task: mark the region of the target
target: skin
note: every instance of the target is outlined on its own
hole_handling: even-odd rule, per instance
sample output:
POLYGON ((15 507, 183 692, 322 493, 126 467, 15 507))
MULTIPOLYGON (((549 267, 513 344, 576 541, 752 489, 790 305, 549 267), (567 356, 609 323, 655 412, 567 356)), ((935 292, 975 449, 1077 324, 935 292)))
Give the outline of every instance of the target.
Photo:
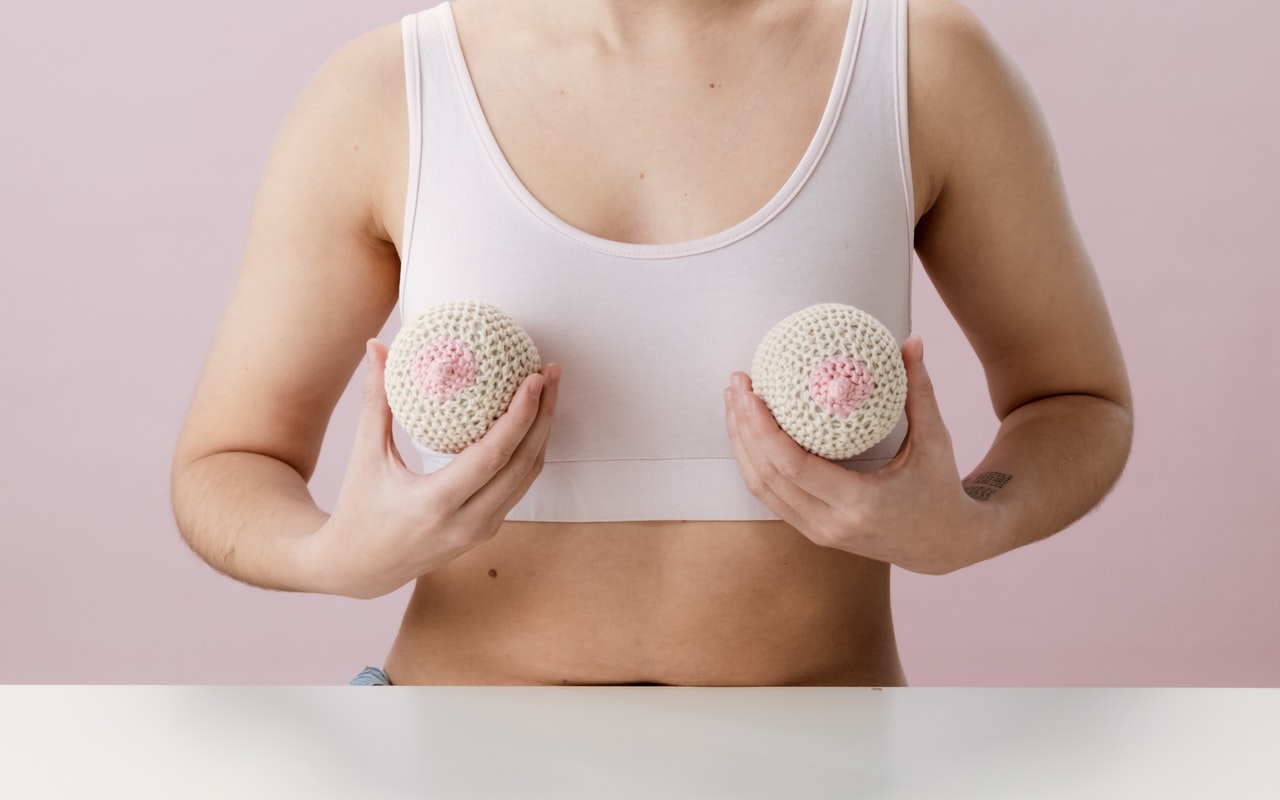
MULTIPOLYGON (((376 30, 338 51, 302 93, 271 152, 256 202, 240 278, 202 373, 175 453, 172 500, 183 538, 214 568, 253 586, 369 598, 417 583, 385 668, 395 683, 604 683, 900 685, 906 680, 896 652, 889 603, 889 565, 930 574, 948 573, 1058 532, 1099 503, 1128 457, 1132 418, 1127 376, 1093 267, 1072 219, 1047 127, 1021 74, 968 11, 952 0, 911 0, 909 12, 909 129, 918 255, 984 366, 1000 432, 975 472, 1012 476, 983 500, 966 493, 916 337, 905 342, 910 433, 895 461, 874 474, 849 473, 803 451, 780 431, 742 373, 726 376, 725 429, 748 488, 782 519, 756 522, 507 523, 502 517, 536 479, 552 432, 561 365, 529 378, 509 411, 485 437, 436 474, 417 476, 396 453, 381 379, 387 349, 373 341, 396 303, 408 148, 400 26, 376 30), (343 484, 332 511, 319 510, 307 490, 332 409, 363 358, 367 365, 362 413, 343 484)), ((607 239, 652 243, 694 239, 730 227, 766 203, 801 158, 826 103, 849 11, 847 2, 460 0, 454 9, 461 43, 490 127, 521 181, 546 207, 572 225, 607 239)))

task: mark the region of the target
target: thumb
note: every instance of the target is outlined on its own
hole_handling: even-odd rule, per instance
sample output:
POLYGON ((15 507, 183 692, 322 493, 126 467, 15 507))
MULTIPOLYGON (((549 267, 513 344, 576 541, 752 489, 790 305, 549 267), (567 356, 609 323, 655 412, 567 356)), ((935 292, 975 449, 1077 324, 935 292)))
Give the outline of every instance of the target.
POLYGON ((387 349, 377 338, 366 341, 366 357, 367 369, 362 394, 362 401, 356 436, 356 447, 367 452, 390 457, 403 466, 403 462, 394 444, 392 431, 393 417, 387 398, 385 383, 385 370, 388 353, 387 349))
POLYGON ((924 363, 924 352, 922 339, 915 334, 907 339, 902 348, 907 384, 905 407, 908 423, 908 437, 918 445, 949 440, 949 436, 938 405, 934 385, 924 363))

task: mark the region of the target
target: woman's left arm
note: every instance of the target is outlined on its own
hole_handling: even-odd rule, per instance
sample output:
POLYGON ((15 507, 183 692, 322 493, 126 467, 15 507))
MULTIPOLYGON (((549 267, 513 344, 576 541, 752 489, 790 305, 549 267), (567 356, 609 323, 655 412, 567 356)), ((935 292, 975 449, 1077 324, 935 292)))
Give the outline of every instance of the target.
POLYGON ((726 395, 726 424, 746 483, 763 503, 814 541, 925 573, 944 574, 1054 534, 1096 507, 1118 478, 1128 457, 1132 434, 1132 402, 1120 349, 1094 269, 1071 214, 1049 131, 1031 90, 1017 69, 973 15, 953 0, 912 0, 910 15, 909 107, 912 159, 925 170, 929 204, 916 229, 916 248, 925 270, 982 362, 1000 429, 987 455, 970 475, 962 479, 923 362, 922 344, 913 336, 902 347, 908 375, 908 436, 893 462, 873 474, 854 473, 803 451, 778 427, 743 373, 735 374, 726 395))

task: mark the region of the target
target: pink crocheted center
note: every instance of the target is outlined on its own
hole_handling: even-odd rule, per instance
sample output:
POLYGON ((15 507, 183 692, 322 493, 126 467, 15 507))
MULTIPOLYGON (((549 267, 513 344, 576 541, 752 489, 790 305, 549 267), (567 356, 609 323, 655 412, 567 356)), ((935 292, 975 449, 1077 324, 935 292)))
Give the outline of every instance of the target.
POLYGON ((412 364, 412 379, 423 395, 438 403, 445 403, 475 383, 477 368, 475 357, 464 342, 447 336, 441 336, 425 344, 419 351, 412 364))
POLYGON ((868 368, 861 362, 851 357, 830 357, 815 366, 810 376, 809 387, 810 396, 819 407, 836 417, 846 419, 857 410, 872 394, 875 386, 874 377, 868 368))

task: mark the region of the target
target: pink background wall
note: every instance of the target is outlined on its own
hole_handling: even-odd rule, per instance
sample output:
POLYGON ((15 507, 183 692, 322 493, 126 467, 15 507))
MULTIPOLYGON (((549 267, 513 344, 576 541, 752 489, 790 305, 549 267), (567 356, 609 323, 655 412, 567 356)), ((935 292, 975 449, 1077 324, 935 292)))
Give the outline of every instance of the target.
MULTIPOLYGON (((172 523, 167 496, 170 452, 200 365, 234 280, 259 171, 283 116, 314 69, 342 42, 420 7, 409 0, 226 1, 213 6, 152 0, 33 2, 7 2, 0 14, 0 264, 0 349, 5 387, 0 450, 0 683, 343 683, 367 663, 381 664, 409 590, 373 602, 264 592, 222 578, 188 552, 172 523)), ((1127 474, 1105 506, 1062 535, 949 577, 897 574, 894 598, 901 650, 912 682, 922 685, 1280 685, 1280 483, 1277 470, 1280 339, 1266 312, 1280 297, 1280 277, 1270 243, 1275 222, 1280 59, 1269 55, 1280 7, 1259 1, 1079 0, 1062 4, 974 0, 970 4, 1024 69, 1050 119, 1076 213, 1105 285, 1128 358, 1139 410, 1136 446, 1127 474)), ((978 365, 924 278, 917 280, 916 318, 964 470, 977 461, 995 429, 978 365)), ((358 391, 352 390, 337 411, 313 490, 323 506, 334 498, 353 432, 358 391)))

